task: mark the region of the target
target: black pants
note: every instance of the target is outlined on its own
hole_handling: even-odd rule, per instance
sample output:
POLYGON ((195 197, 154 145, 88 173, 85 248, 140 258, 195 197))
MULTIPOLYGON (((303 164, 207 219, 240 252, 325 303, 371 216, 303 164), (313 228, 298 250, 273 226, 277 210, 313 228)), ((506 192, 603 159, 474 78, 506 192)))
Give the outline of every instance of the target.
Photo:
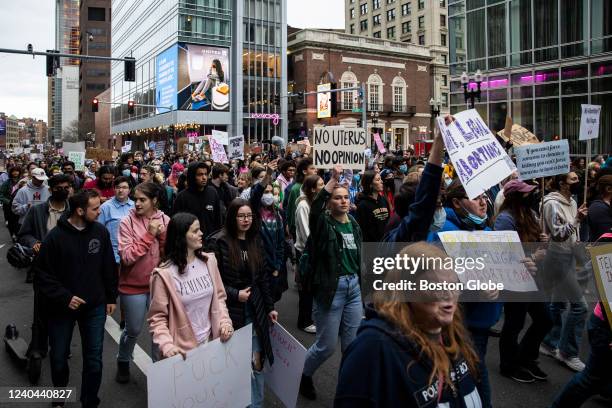
MULTIPOLYGON (((298 319, 297 324, 298 328, 303 329, 313 324, 312 314, 313 302, 313 298, 312 294, 302 289, 300 283, 298 294, 299 294, 298 315, 298 319)), ((300 257, 301 259, 302 252, 296 249, 296 265, 299 265, 300 257)), ((298 277, 299 275, 299 268, 298 270, 298 277)))
POLYGON ((539 302, 508 302, 504 304, 504 322, 499 342, 500 354, 500 371, 509 373, 513 370, 520 366, 537 360, 539 353, 539 346, 546 335, 550 330, 552 326, 552 322, 545 303, 539 302), (519 343, 518 337, 524 326, 527 313, 531 316, 532 322, 519 343))
POLYGON ((34 285, 34 302, 32 328, 32 337, 28 347, 27 353, 28 357, 32 352, 38 352, 44 358, 47 354, 49 345, 48 338, 48 319, 42 295, 34 285))

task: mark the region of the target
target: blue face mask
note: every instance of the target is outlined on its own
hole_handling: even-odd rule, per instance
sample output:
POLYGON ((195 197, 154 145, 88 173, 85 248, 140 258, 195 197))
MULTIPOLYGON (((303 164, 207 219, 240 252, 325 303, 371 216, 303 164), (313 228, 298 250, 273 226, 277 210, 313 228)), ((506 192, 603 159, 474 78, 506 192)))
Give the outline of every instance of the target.
POLYGON ((399 169, 402 174, 406 174, 408 171, 408 166, 405 164, 403 164, 399 166, 399 169))
POLYGON ((359 185, 360 181, 360 179, 361 175, 359 174, 354 174, 353 176, 353 180, 356 185, 359 185))
POLYGON ((122 175, 126 177, 130 177, 131 176, 131 172, 130 169, 125 169, 122 171, 122 175))
POLYGON ((481 217, 471 213, 462 206, 463 210, 468 214, 465 216, 461 217, 461 219, 465 224, 470 225, 474 227, 480 227, 486 223, 487 219, 487 215, 485 213, 485 217, 481 217))
POLYGON ((439 208, 435 211, 432 223, 430 227, 430 231, 432 232, 436 232, 442 229, 446 221, 446 212, 443 208, 439 208))

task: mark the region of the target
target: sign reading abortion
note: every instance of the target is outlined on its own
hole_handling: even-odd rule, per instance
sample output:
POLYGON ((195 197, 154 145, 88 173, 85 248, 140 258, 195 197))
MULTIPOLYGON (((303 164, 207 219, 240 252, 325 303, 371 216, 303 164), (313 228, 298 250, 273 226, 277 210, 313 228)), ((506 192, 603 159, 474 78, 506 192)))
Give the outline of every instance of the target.
POLYGON ((365 166, 366 160, 365 151, 368 146, 365 128, 346 128, 342 126, 329 126, 316 128, 315 127, 313 148, 314 150, 314 164, 316 168, 325 169, 330 169, 339 163, 344 169, 359 170, 365 170, 365 166))

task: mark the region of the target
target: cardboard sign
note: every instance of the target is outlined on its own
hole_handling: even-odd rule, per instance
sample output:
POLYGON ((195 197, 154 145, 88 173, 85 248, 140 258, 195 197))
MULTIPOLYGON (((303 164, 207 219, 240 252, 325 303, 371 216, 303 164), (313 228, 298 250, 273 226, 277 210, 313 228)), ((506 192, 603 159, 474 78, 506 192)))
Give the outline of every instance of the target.
POLYGON ((252 325, 249 324, 234 333, 231 339, 225 343, 221 343, 219 339, 207 343, 187 352, 187 357, 184 361, 180 355, 158 361, 150 366, 147 371, 148 408, 191 407, 197 406, 208 407, 245 407, 251 403, 251 395, 252 325))
POLYGON ((581 118, 580 127, 579 140, 589 140, 598 138, 601 107, 600 105, 595 105, 581 104, 582 111, 581 118))
POLYGON ((121 151, 122 153, 126 153, 130 152, 131 148, 131 145, 125 145, 121 147, 121 151))
POLYGON ((540 143, 539 139, 531 132, 525 128, 517 124, 513 124, 511 118, 507 116, 506 120, 505 129, 498 132, 496 134, 506 142, 511 141, 514 146, 521 146, 531 144, 540 143))
POLYGON ((447 232, 439 232, 438 235, 448 255, 455 258, 464 258, 481 259, 484 265, 483 269, 475 268, 466 268, 463 273, 457 273, 461 282, 466 284, 468 280, 478 280, 482 282, 491 281, 495 283, 503 283, 505 290, 517 292, 529 292, 539 290, 532 276, 521 261, 525 258, 525 256, 518 233, 514 231, 449 231, 447 232))
POLYGON ((570 169, 570 160, 568 139, 556 141, 540 143, 536 145, 530 145, 515 147, 514 150, 517 162, 517 169, 519 172, 520 178, 525 180, 537 178, 546 177, 569 173, 570 169))
POLYGON ((212 130, 212 134, 211 136, 219 143, 223 145, 228 145, 229 141, 228 132, 219 131, 215 130, 212 130))
POLYGON ((516 168, 510 158, 486 125, 476 110, 472 109, 461 112, 454 116, 455 120, 448 126, 440 129, 446 149, 469 198, 473 199, 511 174, 516 168))
POLYGON ((112 149, 94 148, 87 148, 85 156, 87 159, 91 159, 99 161, 113 161, 112 153, 113 153, 112 149))
POLYGON ((315 127, 313 149, 314 147, 314 164, 316 168, 326 169, 330 169, 338 164, 342 165, 344 169, 359 170, 365 170, 366 159, 365 154, 365 150, 368 146, 365 129, 361 128, 346 128, 342 126, 315 127))
POLYGON ((589 250, 591 257, 595 278, 597 289, 611 327, 612 329, 612 245, 603 245, 590 248, 589 250))
POLYGON ((83 169, 85 162, 85 152, 75 152, 71 151, 69 152, 68 153, 68 160, 74 162, 75 166, 74 167, 75 170, 79 170, 79 171, 83 169))
POLYGON ((265 383, 283 403, 286 407, 291 408, 296 406, 300 382, 306 356, 307 349, 278 323, 270 326, 270 336, 272 348, 274 355, 274 363, 271 367, 266 360, 266 367, 264 373, 265 379, 265 383))
POLYGON ((228 152, 229 160, 244 160, 244 135, 236 136, 229 138, 228 148, 228 152))
POLYGON ((374 136, 374 140, 377 146, 378 150, 381 154, 383 154, 387 151, 386 150, 379 134, 375 132, 374 136))
POLYGON ((209 138, 209 142, 211 150, 213 162, 222 163, 229 163, 226 152, 223 145, 216 139, 213 134, 213 136, 209 138))
POLYGON ((164 154, 166 141, 160 141, 155 144, 154 153, 155 158, 159 158, 163 156, 164 154))
POLYGON ((331 118, 331 92, 324 92, 331 90, 331 86, 330 82, 325 84, 319 84, 317 87, 317 118, 331 118))

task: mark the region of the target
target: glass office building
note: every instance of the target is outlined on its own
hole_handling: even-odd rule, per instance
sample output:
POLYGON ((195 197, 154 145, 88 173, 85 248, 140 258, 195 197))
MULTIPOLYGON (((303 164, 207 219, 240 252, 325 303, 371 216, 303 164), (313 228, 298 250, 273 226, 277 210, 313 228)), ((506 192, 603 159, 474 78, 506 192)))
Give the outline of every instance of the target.
POLYGON ((459 78, 464 71, 472 74, 479 69, 484 73, 481 101, 476 103, 476 108, 494 132, 503 129, 506 115, 511 116, 514 121, 533 131, 542 140, 551 140, 557 137, 569 139, 572 153, 584 153, 586 144, 578 141, 581 111, 580 105, 588 103, 602 105, 600 136, 594 146, 593 152, 602 153, 612 151, 612 2, 605 0, 449 0, 449 40, 451 87, 451 114, 466 109, 462 84, 459 78))
POLYGON ((145 135, 152 130, 184 127, 208 135, 212 129, 226 130, 233 135, 243 134, 252 141, 267 139, 276 135, 286 137, 286 98, 281 98, 278 106, 274 105, 273 95, 286 94, 286 71, 285 67, 286 39, 286 0, 179 0, 165 1, 147 0, 136 2, 125 0, 112 0, 112 56, 122 58, 130 55, 136 58, 136 82, 124 82, 124 63, 114 61, 111 66, 111 90, 113 106, 111 116, 111 134, 145 135), (278 113, 281 119, 278 127, 260 118, 251 118, 257 113, 278 113), (219 75, 213 89, 205 94, 214 64, 219 75), (135 114, 128 114, 127 103, 130 99, 136 102, 135 114))

